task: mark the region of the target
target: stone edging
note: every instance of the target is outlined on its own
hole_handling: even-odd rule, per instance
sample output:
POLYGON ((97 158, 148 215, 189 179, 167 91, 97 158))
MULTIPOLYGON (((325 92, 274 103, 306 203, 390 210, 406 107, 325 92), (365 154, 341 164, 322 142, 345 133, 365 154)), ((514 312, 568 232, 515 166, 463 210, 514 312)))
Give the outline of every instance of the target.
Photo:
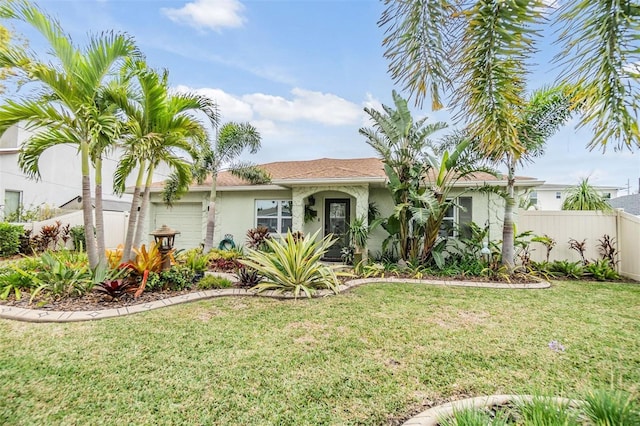
MULTIPOLYGON (((450 402, 427 410, 415 416, 403 423, 403 426, 437 426, 440 419, 451 416, 455 412, 471 408, 479 408, 505 404, 511 402, 519 403, 520 402, 530 402, 535 398, 530 395, 491 395, 471 398, 450 402)), ((576 406, 578 401, 558 397, 554 397, 550 399, 555 402, 576 406)))
MULTIPOLYGON (((30 309, 0 305, 0 318, 31 322, 70 322, 85 321, 110 318, 142 312, 189 302, 211 298, 227 296, 261 296, 282 299, 295 299, 291 293, 282 293, 275 291, 265 291, 259 294, 250 290, 234 288, 200 291, 137 305, 118 308, 89 311, 53 311, 30 309)), ((389 277, 390 278, 368 278, 352 280, 338 287, 338 294, 368 283, 405 283, 463 287, 503 289, 541 289, 551 287, 549 282, 519 284, 484 282, 445 280, 424 280, 389 277)), ((333 291, 325 290, 319 290, 313 297, 323 297, 333 295, 333 291)))

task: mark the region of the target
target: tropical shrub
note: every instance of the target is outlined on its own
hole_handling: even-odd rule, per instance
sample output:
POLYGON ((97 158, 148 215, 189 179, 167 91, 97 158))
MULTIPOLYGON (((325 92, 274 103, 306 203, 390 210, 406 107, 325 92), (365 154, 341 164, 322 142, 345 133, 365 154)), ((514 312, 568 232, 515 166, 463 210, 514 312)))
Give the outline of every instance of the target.
POLYGON ((91 290, 94 285, 91 274, 86 262, 75 262, 74 258, 62 254, 58 255, 50 252, 45 252, 40 257, 41 269, 34 271, 28 271, 16 268, 19 272, 24 274, 29 277, 36 283, 37 287, 31 294, 31 301, 42 292, 47 293, 55 297, 82 296, 91 290))
POLYGON ((588 262, 585 257, 586 245, 586 239, 581 242, 571 238, 569 241, 569 248, 579 253, 580 256, 584 265, 588 264, 588 262))
POLYGON ((126 294, 131 293, 135 291, 137 286, 134 282, 128 279, 118 278, 120 279, 109 279, 99 283, 95 286, 95 290, 99 292, 103 293, 114 299, 118 299, 126 294))
POLYGON ((240 267, 236 272, 238 279, 238 287, 246 287, 250 288, 255 286, 259 284, 264 278, 259 274, 257 270, 251 268, 245 267, 240 267))
POLYGON ((160 278, 164 288, 175 291, 183 290, 190 287, 193 282, 194 272, 188 267, 173 266, 169 269, 160 273, 160 278))
POLYGON ((132 248, 136 255, 135 259, 122 265, 130 270, 134 275, 140 278, 140 284, 134 295, 136 298, 140 296, 145 289, 149 273, 152 272, 160 272, 162 265, 162 256, 156 244, 152 243, 148 251, 143 243, 140 249, 132 248))
POLYGON ((34 281, 27 275, 18 271, 12 267, 0 269, 0 300, 5 300, 13 293, 15 296, 16 300, 20 300, 23 291, 32 289, 35 285, 34 281))
POLYGON ((258 250, 264 249, 266 246, 265 241, 271 238, 268 228, 264 226, 260 226, 248 230, 246 234, 247 240, 247 247, 251 249, 258 250))
POLYGON ((213 249, 208 253, 209 261, 209 269, 224 272, 232 272, 242 266, 238 259, 242 256, 242 252, 238 250, 229 250, 213 249))
POLYGON ((265 252, 249 249, 248 254, 245 259, 241 259, 240 263, 256 270, 264 277, 264 281, 254 287, 259 291, 270 290, 283 291, 291 291, 296 298, 303 292, 308 298, 313 295, 316 289, 325 288, 336 292, 339 283, 333 268, 319 262, 322 257, 336 240, 332 237, 328 236, 319 241, 315 240, 319 233, 318 231, 312 235, 296 240, 290 231, 283 241, 265 241, 271 252, 265 252))
POLYGON ((612 267, 607 259, 602 259, 600 260, 596 260, 584 266, 584 275, 592 277, 598 281, 604 281, 617 280, 620 278, 619 275, 613 267, 612 267))
POLYGON ((197 287, 202 290, 229 288, 234 284, 230 280, 224 277, 217 276, 213 275, 206 275, 197 283, 197 287))
POLYGON ((19 253, 20 247, 20 237, 24 232, 24 228, 23 226, 0 222, 0 257, 8 257, 19 253))
POLYGON ((85 251, 86 247, 85 230, 84 226, 78 225, 70 228, 70 233, 71 239, 73 243, 74 250, 80 252, 85 251))
POLYGON ((598 249, 602 259, 607 260, 612 268, 614 268, 618 262, 616 258, 618 254, 618 251, 616 247, 616 239, 609 236, 610 235, 605 234, 602 239, 598 239, 598 249))
POLYGON ((111 269, 117 268, 121 265, 123 258, 123 246, 121 243, 117 248, 113 250, 107 249, 106 254, 107 263, 111 269))
POLYGON ((207 270, 209 260, 209 256, 204 254, 203 253, 201 248, 195 248, 186 251, 182 253, 178 256, 178 260, 183 263, 194 273, 202 273, 207 270))

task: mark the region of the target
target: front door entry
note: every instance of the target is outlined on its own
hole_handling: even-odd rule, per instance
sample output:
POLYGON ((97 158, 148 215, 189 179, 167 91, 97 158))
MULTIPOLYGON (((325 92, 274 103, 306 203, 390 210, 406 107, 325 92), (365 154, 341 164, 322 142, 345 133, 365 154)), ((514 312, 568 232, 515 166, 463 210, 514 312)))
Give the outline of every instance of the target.
POLYGON ((348 246, 348 234, 350 215, 350 199, 325 199, 325 221, 324 232, 325 236, 331 234, 339 240, 331 247, 325 255, 325 260, 336 261, 341 261, 341 251, 343 247, 348 246))

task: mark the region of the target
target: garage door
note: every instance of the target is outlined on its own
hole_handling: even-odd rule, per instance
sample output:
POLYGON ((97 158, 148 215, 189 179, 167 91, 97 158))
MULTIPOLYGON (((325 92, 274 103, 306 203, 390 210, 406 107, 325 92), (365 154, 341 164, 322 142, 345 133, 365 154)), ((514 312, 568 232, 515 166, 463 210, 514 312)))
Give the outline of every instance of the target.
POLYGON ((164 224, 180 232, 175 239, 175 247, 178 249, 185 249, 197 247, 203 242, 202 228, 203 222, 202 204, 198 203, 175 203, 173 207, 169 208, 162 204, 155 204, 154 229, 157 229, 164 224))

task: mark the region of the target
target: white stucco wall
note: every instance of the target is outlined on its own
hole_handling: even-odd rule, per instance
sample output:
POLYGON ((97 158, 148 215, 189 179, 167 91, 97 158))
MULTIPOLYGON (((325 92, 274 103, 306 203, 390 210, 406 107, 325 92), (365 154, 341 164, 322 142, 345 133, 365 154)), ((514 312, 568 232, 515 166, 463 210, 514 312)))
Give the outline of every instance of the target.
MULTIPOLYGON (((543 185, 536 188, 535 189, 537 196, 536 210, 547 210, 556 211, 562 209, 562 205, 566 198, 571 188, 571 185, 555 185, 552 184, 548 185, 543 185), (556 197, 559 192, 560 198, 556 197)), ((594 189, 603 196, 609 194, 609 198, 616 198, 618 193, 618 188, 598 186, 594 186, 594 189)))
MULTIPOLYGON (((18 165, 18 153, 17 149, 31 133, 15 127, 8 130, 0 138, 0 205, 4 204, 5 190, 22 191, 22 204, 27 209, 45 204, 51 207, 57 207, 81 194, 81 163, 76 147, 69 145, 59 145, 44 152, 40 159, 39 165, 41 177, 39 181, 28 178, 20 169, 18 165)), ((132 196, 124 194, 121 198, 114 194, 113 187, 113 176, 119 160, 119 152, 116 151, 103 161, 103 198, 108 199, 121 199, 129 201, 132 196)), ((164 180, 169 174, 166 166, 160 165, 156 171, 154 180, 164 180)), ((136 176, 130 176, 127 180, 127 186, 134 185, 136 176)), ((94 175, 92 170, 91 178, 93 194, 94 175)), ((0 220, 4 217, 0 209, 0 220)))

